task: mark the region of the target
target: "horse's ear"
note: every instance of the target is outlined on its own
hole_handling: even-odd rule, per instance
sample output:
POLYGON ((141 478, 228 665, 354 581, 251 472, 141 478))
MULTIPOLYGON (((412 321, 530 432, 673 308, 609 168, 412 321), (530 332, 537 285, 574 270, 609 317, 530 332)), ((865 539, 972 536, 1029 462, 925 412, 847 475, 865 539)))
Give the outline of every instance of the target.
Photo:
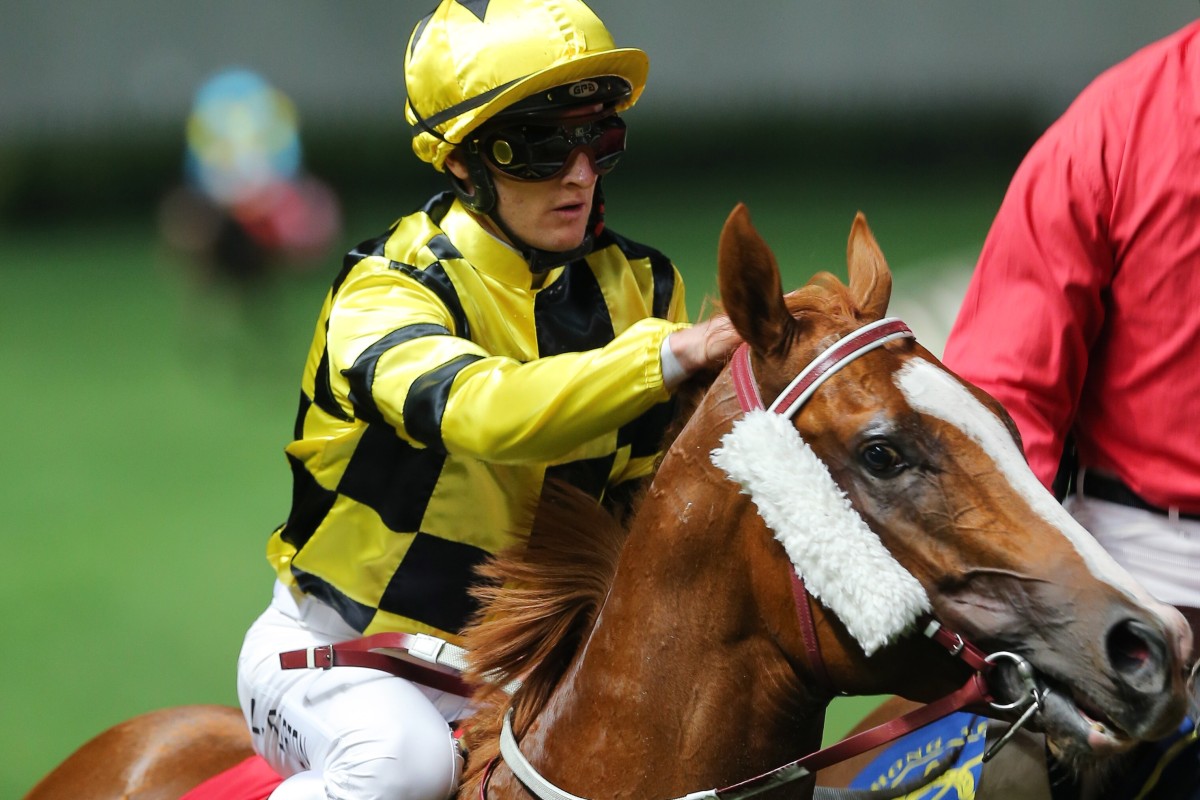
POLYGON ((784 302, 779 271, 775 256, 751 223, 749 213, 744 204, 739 203, 727 218, 718 241, 718 283, 724 309, 738 332, 754 351, 769 354, 788 342, 787 331, 794 321, 784 302))
POLYGON ((867 223, 865 216, 860 211, 855 217, 850 234, 847 249, 847 262, 851 293, 857 306, 867 319, 876 320, 885 316, 889 302, 892 285, 891 273, 880 248, 867 223))

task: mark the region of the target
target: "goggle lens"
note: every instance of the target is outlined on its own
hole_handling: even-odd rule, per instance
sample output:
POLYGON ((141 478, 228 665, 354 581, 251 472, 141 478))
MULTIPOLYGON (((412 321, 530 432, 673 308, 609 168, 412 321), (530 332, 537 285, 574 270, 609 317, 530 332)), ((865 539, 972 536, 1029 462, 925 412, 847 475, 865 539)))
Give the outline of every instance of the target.
POLYGON ((603 175, 615 167, 624 151, 626 143, 626 125, 619 116, 611 115, 600 119, 577 124, 544 125, 532 124, 516 125, 498 130, 482 140, 482 151, 497 170, 515 179, 529 181, 547 180, 560 174, 567 166, 573 153, 582 147, 589 151, 596 173, 603 175))

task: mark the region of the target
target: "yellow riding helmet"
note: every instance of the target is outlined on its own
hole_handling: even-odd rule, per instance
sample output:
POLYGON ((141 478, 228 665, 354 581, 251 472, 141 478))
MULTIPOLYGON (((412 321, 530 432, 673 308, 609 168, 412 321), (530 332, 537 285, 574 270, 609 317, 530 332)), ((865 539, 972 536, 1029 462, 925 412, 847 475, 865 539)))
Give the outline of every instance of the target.
POLYGON ((442 0, 434 11, 416 26, 406 49, 405 78, 408 95, 404 116, 416 129, 412 145, 416 155, 442 172, 447 155, 472 131, 513 104, 542 91, 589 78, 611 75, 627 80, 632 92, 615 107, 619 112, 632 106, 644 90, 649 64, 647 55, 637 48, 616 48, 611 35, 596 15, 581 0, 442 0))

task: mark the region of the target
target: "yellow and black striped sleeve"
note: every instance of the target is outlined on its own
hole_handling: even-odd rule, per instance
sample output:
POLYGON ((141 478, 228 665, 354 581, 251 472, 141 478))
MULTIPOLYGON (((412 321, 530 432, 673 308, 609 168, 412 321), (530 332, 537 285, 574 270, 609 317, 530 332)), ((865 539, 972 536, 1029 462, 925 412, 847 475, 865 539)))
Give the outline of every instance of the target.
MULTIPOLYGON (((567 352, 526 361, 490 352, 479 344, 456 335, 454 315, 435 294, 406 271, 364 264, 363 275, 351 275, 343 284, 328 320, 329 369, 344 396, 339 396, 351 413, 363 419, 384 421, 411 443, 495 463, 553 462, 589 440, 624 425, 669 397, 663 383, 659 351, 666 336, 682 324, 652 316, 635 321, 604 345, 581 352, 567 352)), ((672 314, 681 314, 682 298, 673 301, 672 314)))

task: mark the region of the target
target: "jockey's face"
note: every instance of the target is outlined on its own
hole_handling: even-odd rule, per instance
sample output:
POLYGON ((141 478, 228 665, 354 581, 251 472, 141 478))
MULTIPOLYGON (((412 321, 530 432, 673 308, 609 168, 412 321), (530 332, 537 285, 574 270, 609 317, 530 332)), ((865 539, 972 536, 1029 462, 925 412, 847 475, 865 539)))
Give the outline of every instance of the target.
POLYGON ((522 181, 511 178, 491 168, 497 197, 496 211, 514 234, 531 246, 551 252, 567 251, 579 246, 583 241, 591 214, 598 175, 587 153, 581 150, 571 155, 563 172, 546 181, 522 181))
MULTIPOLYGON (((567 157, 563 168, 546 179, 519 179, 505 173, 489 160, 485 159, 496 193, 496 207, 491 213, 499 216, 513 234, 527 244, 545 251, 562 252, 574 249, 582 243, 590 221, 598 176, 595 151, 587 147, 578 147, 567 157)), ((457 152, 447 160, 447 167, 460 181, 469 182, 467 168, 457 152)), ((600 110, 599 106, 586 106, 563 115, 564 123, 576 116, 583 117, 594 115, 600 110)), ((620 131, 623 150, 623 124, 620 131)), ((502 231, 494 230, 497 235, 503 237, 502 231)))

